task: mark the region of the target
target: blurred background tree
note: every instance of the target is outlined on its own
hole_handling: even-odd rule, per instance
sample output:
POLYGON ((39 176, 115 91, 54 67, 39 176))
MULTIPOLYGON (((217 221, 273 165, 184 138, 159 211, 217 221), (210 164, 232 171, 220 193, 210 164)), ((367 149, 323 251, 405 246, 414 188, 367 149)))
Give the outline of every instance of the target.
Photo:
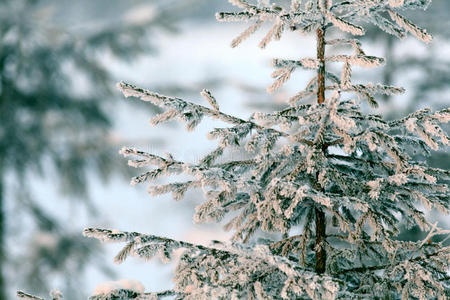
MULTIPOLYGON (((407 93, 401 97, 395 97, 385 96, 382 104, 384 116, 389 119, 394 119, 424 108, 429 107, 434 111, 445 108, 450 101, 450 60, 448 56, 444 55, 448 50, 450 38, 450 20, 448 16, 450 9, 450 1, 442 0, 427 0, 429 4, 426 15, 421 10, 411 11, 406 14, 414 20, 433 35, 433 40, 430 44, 422 45, 412 39, 407 40, 407 46, 401 45, 402 41, 392 36, 381 35, 377 30, 369 31, 366 38, 381 46, 381 53, 386 59, 386 65, 380 71, 379 78, 385 84, 406 87, 407 93)), ((450 169, 450 151, 434 151, 427 157, 428 165, 448 170, 450 169)), ((417 227, 410 229, 405 228, 398 237, 403 240, 417 240, 425 238, 426 234, 417 227)), ((444 223, 449 223, 448 219, 439 219, 435 220, 444 223)), ((444 126, 448 132, 449 126, 444 126)))
POLYGON ((114 61, 128 60, 142 54, 154 53, 156 44, 152 37, 155 31, 176 32, 174 24, 188 8, 190 0, 176 1, 86 1, 5 0, 0 2, 0 299, 6 299, 10 283, 19 284, 37 294, 48 290, 48 281, 57 277, 70 299, 80 299, 80 286, 84 276, 76 276, 83 273, 88 263, 95 264, 103 273, 110 274, 99 255, 95 244, 81 237, 78 229, 70 228, 64 218, 72 213, 75 207, 83 203, 87 215, 94 216, 96 212, 88 197, 89 179, 95 175, 105 180, 121 168, 111 157, 117 153, 116 140, 110 132, 113 123, 109 108, 114 98, 112 91, 116 81, 105 61, 105 56, 114 61), (38 177, 50 179, 53 186, 61 192, 61 202, 71 199, 66 211, 50 212, 35 195, 31 182, 38 177), (26 240, 32 241, 24 246, 26 240))
MULTIPOLYGON (((450 2, 445 0, 434 0, 429 3, 427 13, 434 17, 426 19, 421 11, 413 11, 409 12, 410 17, 416 18, 421 25, 434 35, 434 40, 428 45, 422 46, 411 39, 409 46, 406 50, 400 46, 401 42, 392 36, 388 38, 383 38, 374 31, 369 33, 368 37, 383 45, 383 51, 388 58, 387 65, 383 68, 382 75, 383 81, 387 84, 394 84, 401 83, 408 86, 411 90, 407 95, 406 103, 402 105, 406 114, 426 106, 432 106, 436 109, 443 108, 450 99, 448 95, 450 72, 450 60, 442 54, 444 48, 448 44, 450 37, 450 33, 448 29, 450 25, 450 21, 447 17, 450 7, 450 2), (425 79, 421 75, 425 73, 427 75, 425 79)), ((390 97, 386 96, 385 101, 391 101, 390 97)), ((390 114, 395 114, 395 112, 390 112, 390 114)))

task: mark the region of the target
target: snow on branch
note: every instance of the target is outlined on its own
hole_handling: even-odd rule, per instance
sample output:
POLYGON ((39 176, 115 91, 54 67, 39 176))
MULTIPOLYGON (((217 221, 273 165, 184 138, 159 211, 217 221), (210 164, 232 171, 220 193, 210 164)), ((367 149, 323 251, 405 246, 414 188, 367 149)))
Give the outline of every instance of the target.
POLYGON ((17 293, 17 297, 18 299, 31 300, 44 300, 43 298, 37 297, 30 294, 24 293, 26 292, 18 291, 17 293))
MULTIPOLYGON (((210 109, 203 106, 188 102, 178 98, 164 96, 123 82, 121 82, 116 86, 120 89, 126 98, 131 96, 139 98, 144 101, 148 101, 162 108, 168 109, 170 111, 170 115, 165 115, 164 121, 167 121, 176 117, 186 123, 187 130, 193 130, 200 122, 204 115, 212 117, 231 124, 237 124, 247 123, 244 120, 225 114, 214 109, 210 109)), ((155 124, 161 123, 161 117, 157 115, 158 120, 155 124)))
POLYGON ((426 43, 427 43, 431 42, 432 38, 432 36, 426 32, 426 30, 420 28, 404 17, 393 10, 388 10, 391 19, 397 23, 397 25, 409 32, 417 38, 422 41, 426 43))
MULTIPOLYGON (((249 128, 255 128, 263 131, 265 128, 252 122, 241 119, 224 113, 215 109, 210 109, 206 107, 189 102, 178 98, 163 96, 159 94, 146 90, 137 87, 123 82, 118 83, 118 89, 121 90, 125 97, 131 97, 131 96, 139 98, 144 101, 148 101, 162 108, 168 109, 172 111, 174 116, 187 123, 187 129, 192 131, 201 120, 204 115, 205 115, 230 124, 235 125, 249 126, 249 128)), ((288 137, 286 133, 272 129, 271 130, 282 136, 288 137)), ((213 97, 210 93, 206 96, 213 97)), ((208 98, 211 100, 216 98, 208 98)))
MULTIPOLYGON (((115 259, 119 264, 129 256, 134 256, 149 260, 157 253, 165 263, 170 259, 174 251, 181 249, 185 250, 181 257, 177 267, 178 272, 175 278, 175 293, 195 298, 195 295, 208 295, 214 298, 227 293, 235 294, 240 297, 254 295, 265 295, 271 297, 282 294, 283 299, 288 299, 295 295, 302 297, 307 295, 312 299, 332 299, 336 298, 340 283, 327 276, 320 277, 309 271, 305 270, 294 262, 283 257, 272 254, 267 246, 260 246, 253 248, 238 245, 232 246, 227 246, 220 243, 213 247, 207 247, 186 242, 132 232, 122 232, 110 230, 93 228, 86 228, 83 233, 86 237, 93 237, 105 242, 127 242, 126 246, 118 254, 115 259), (266 281, 276 280, 281 285, 276 289, 266 290, 266 281), (241 286, 239 293, 236 287, 241 286), (207 281, 199 280, 204 277, 207 281), (211 277, 214 273, 218 274, 211 277)), ((125 290, 114 290, 115 293, 133 293, 143 292, 130 289, 125 290)))
POLYGON ((177 295, 176 291, 170 290, 159 292, 144 292, 144 286, 139 282, 135 280, 129 280, 123 279, 118 281, 108 282, 98 285, 96 287, 93 293, 89 298, 89 300, 102 300, 125 299, 154 300, 161 299, 168 297, 172 297, 177 295))
MULTIPOLYGON (((16 294, 16 295, 18 299, 29 300, 44 300, 44 299, 24 292, 22 291, 18 291, 16 294)), ((63 298, 63 297, 62 293, 58 290, 55 289, 50 292, 50 294, 51 300, 62 300, 63 298)))

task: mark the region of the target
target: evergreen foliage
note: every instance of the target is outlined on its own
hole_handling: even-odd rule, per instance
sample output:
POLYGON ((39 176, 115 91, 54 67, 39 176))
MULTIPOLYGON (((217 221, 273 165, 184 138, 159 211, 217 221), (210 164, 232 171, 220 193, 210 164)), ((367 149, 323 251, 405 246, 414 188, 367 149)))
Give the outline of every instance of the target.
POLYGON ((361 113, 361 105, 365 102, 376 107, 376 94, 400 94, 404 89, 386 85, 354 83, 351 77, 354 66, 369 68, 382 65, 385 59, 365 54, 357 37, 364 34, 364 24, 369 21, 388 33, 401 38, 409 33, 425 42, 431 42, 431 35, 403 16, 403 10, 425 8, 431 1, 421 0, 339 0, 291 1, 290 6, 271 4, 266 1, 229 0, 240 11, 216 14, 219 21, 252 21, 250 27, 231 43, 235 47, 266 23, 272 25, 258 46, 264 48, 270 42, 281 38, 285 30, 317 35, 317 57, 296 60, 274 59, 274 83, 268 89, 270 93, 284 84, 297 69, 312 69, 318 71, 304 89, 288 100, 289 107, 268 114, 254 113, 249 119, 242 119, 223 112, 211 92, 205 90, 201 93, 209 105, 202 105, 163 95, 122 82, 117 85, 126 97, 135 97, 161 107, 164 111, 152 119, 153 125, 175 119, 185 123, 187 130, 194 130, 205 116, 227 124, 210 131, 209 138, 218 140, 218 147, 197 162, 183 162, 168 154, 163 157, 132 148, 123 148, 120 153, 130 158, 129 165, 150 170, 132 179, 132 184, 151 182, 148 190, 152 196, 171 192, 175 200, 181 200, 188 189, 202 189, 206 200, 195 209, 195 222, 219 222, 226 219, 225 229, 234 231, 232 242, 213 241, 209 247, 152 235, 95 228, 86 228, 83 235, 107 242, 124 243, 124 247, 114 259, 119 264, 131 255, 148 260, 157 255, 163 262, 170 261, 179 249, 183 250, 175 272, 173 290, 148 294, 135 287, 111 287, 93 295, 91 299, 157 299, 168 296, 184 299, 445 299, 450 296, 448 270, 450 247, 428 241, 435 235, 448 235, 450 231, 439 228, 427 220, 422 206, 427 209, 437 208, 443 215, 449 212, 448 190, 445 181, 449 179, 449 171, 428 167, 424 162, 412 160, 411 155, 415 150, 426 154, 450 143, 440 124, 450 121, 450 109, 433 112, 423 109, 398 120, 385 121, 378 115, 361 113), (429 235, 419 243, 396 240, 400 224, 417 225, 429 235), (224 155, 228 150, 246 150, 248 158, 237 161, 224 155), (184 173, 188 181, 159 184, 158 179, 184 173), (342 54, 327 55, 327 50, 338 45, 349 45, 342 54), (327 67, 336 63, 342 65, 341 73, 335 73, 327 67), (275 233, 273 239, 258 238, 262 232, 275 233))

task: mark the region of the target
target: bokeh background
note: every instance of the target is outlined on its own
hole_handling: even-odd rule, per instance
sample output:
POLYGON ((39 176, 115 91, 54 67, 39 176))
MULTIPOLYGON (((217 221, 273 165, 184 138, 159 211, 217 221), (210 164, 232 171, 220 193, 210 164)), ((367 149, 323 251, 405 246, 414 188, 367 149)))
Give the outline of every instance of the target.
MULTIPOLYGON (((175 202, 169 196, 151 197, 144 186, 130 187, 129 180, 138 171, 130 169, 117 151, 123 146, 132 146, 159 154, 170 151, 177 159, 194 161, 215 146, 204 136, 215 126, 213 122, 203 122, 194 133, 186 133, 182 127, 174 123, 155 128, 150 127, 148 120, 159 111, 154 106, 134 100, 125 100, 115 88, 115 84, 122 80, 165 94, 202 103, 199 93, 204 87, 212 91, 225 112, 247 118, 256 109, 265 111, 281 107, 284 100, 303 84, 310 74, 297 72, 286 86, 274 95, 268 95, 264 89, 272 83, 270 61, 272 57, 295 58, 314 55, 314 39, 291 32, 280 42, 271 43, 265 51, 257 48, 258 33, 235 50, 229 47, 231 40, 247 27, 243 24, 227 24, 215 22, 215 11, 234 9, 226 0, 77 0, 1 0, 0 5, 0 270, 0 299, 13 299, 17 288, 45 297, 53 287, 63 291, 67 300, 86 298, 101 282, 126 278, 140 280, 148 290, 163 290, 171 287, 172 264, 163 265, 157 261, 145 262, 131 259, 120 265, 114 265, 112 259, 119 249, 114 245, 104 246, 80 236, 84 227, 94 226, 149 233, 206 244, 212 239, 225 239, 229 236, 217 225, 193 225, 192 217, 194 209, 201 201, 201 194, 193 190, 182 202, 175 202)), ((442 108, 450 105, 450 36, 449 25, 450 1, 434 0, 427 12, 419 11, 408 14, 420 25, 429 29, 435 38, 431 45, 423 45, 411 38, 400 41, 370 29, 362 44, 367 54, 387 57, 387 65, 376 70, 356 70, 355 75, 359 80, 404 86, 408 92, 400 97, 379 99, 380 107, 376 112, 388 118, 400 117, 422 107, 442 108)), ((434 166, 448 169, 450 165, 449 153, 437 152, 427 159, 434 166)), ((414 228, 401 233, 400 239, 417 239, 424 234, 414 228)), ((441 226, 448 227, 450 222, 448 218, 440 218, 441 226)))

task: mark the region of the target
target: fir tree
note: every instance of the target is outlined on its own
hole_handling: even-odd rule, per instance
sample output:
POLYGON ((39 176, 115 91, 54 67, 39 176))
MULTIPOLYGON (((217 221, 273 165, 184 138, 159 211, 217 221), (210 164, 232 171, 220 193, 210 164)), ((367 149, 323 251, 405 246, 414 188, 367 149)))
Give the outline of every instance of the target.
POLYGON ((376 107, 375 95, 380 94, 398 95, 403 89, 391 86, 354 83, 351 77, 354 66, 369 68, 382 65, 385 59, 365 54, 358 39, 346 37, 364 35, 363 23, 369 21, 388 33, 403 34, 410 33, 424 42, 430 42, 432 36, 403 16, 402 10, 425 7, 428 1, 414 0, 333 1, 329 0, 302 1, 292 0, 289 7, 261 1, 256 4, 243 0, 229 0, 242 11, 216 14, 219 21, 252 21, 251 26, 231 42, 235 47, 268 22, 271 27, 259 45, 262 49, 273 40, 279 40, 286 29, 316 35, 317 57, 294 60, 274 59, 274 83, 268 89, 271 93, 284 84, 297 69, 315 70, 316 74, 302 90, 288 100, 289 106, 269 114, 255 113, 248 119, 242 119, 223 112, 212 93, 204 89, 201 94, 209 105, 201 105, 176 98, 165 96, 123 82, 117 85, 126 97, 136 97, 159 106, 165 111, 151 120, 153 125, 175 119, 185 122, 187 130, 194 130, 205 116, 228 124, 210 131, 209 137, 218 140, 218 147, 197 162, 184 162, 169 154, 163 157, 132 148, 123 148, 121 152, 133 167, 151 169, 132 180, 132 184, 155 182, 148 187, 152 196, 171 192, 175 200, 181 200, 188 189, 202 189, 206 200, 196 208, 195 222, 218 222, 227 218, 225 229, 234 231, 233 240, 228 242, 213 241, 209 247, 152 235, 95 228, 86 228, 83 235, 107 242, 126 243, 114 260, 120 264, 130 255, 148 260, 157 255, 164 262, 169 261, 177 249, 184 249, 175 272, 173 290, 146 294, 140 284, 127 282, 115 283, 98 290, 90 299, 156 299, 168 296, 185 299, 445 299, 449 297, 448 267, 450 248, 440 243, 428 242, 433 236, 450 234, 427 221, 421 206, 439 209, 444 215, 449 212, 447 189, 448 171, 428 167, 424 162, 412 160, 410 154, 413 150, 428 153, 450 143, 439 124, 450 121, 450 109, 433 112, 423 109, 398 120, 386 121, 377 115, 361 113, 361 105, 365 102, 376 107), (416 225, 428 233, 427 238, 419 242, 400 241, 395 238, 401 224, 416 225), (165 184, 155 183, 159 178, 184 173, 190 180, 165 184), (245 149, 248 155, 245 159, 235 160, 224 154, 237 149, 245 149), (328 49, 344 45, 350 46, 342 54, 328 55, 328 49), (342 65, 341 73, 334 73, 328 66, 335 63, 342 65), (275 233, 273 239, 258 238, 262 232, 275 233))

